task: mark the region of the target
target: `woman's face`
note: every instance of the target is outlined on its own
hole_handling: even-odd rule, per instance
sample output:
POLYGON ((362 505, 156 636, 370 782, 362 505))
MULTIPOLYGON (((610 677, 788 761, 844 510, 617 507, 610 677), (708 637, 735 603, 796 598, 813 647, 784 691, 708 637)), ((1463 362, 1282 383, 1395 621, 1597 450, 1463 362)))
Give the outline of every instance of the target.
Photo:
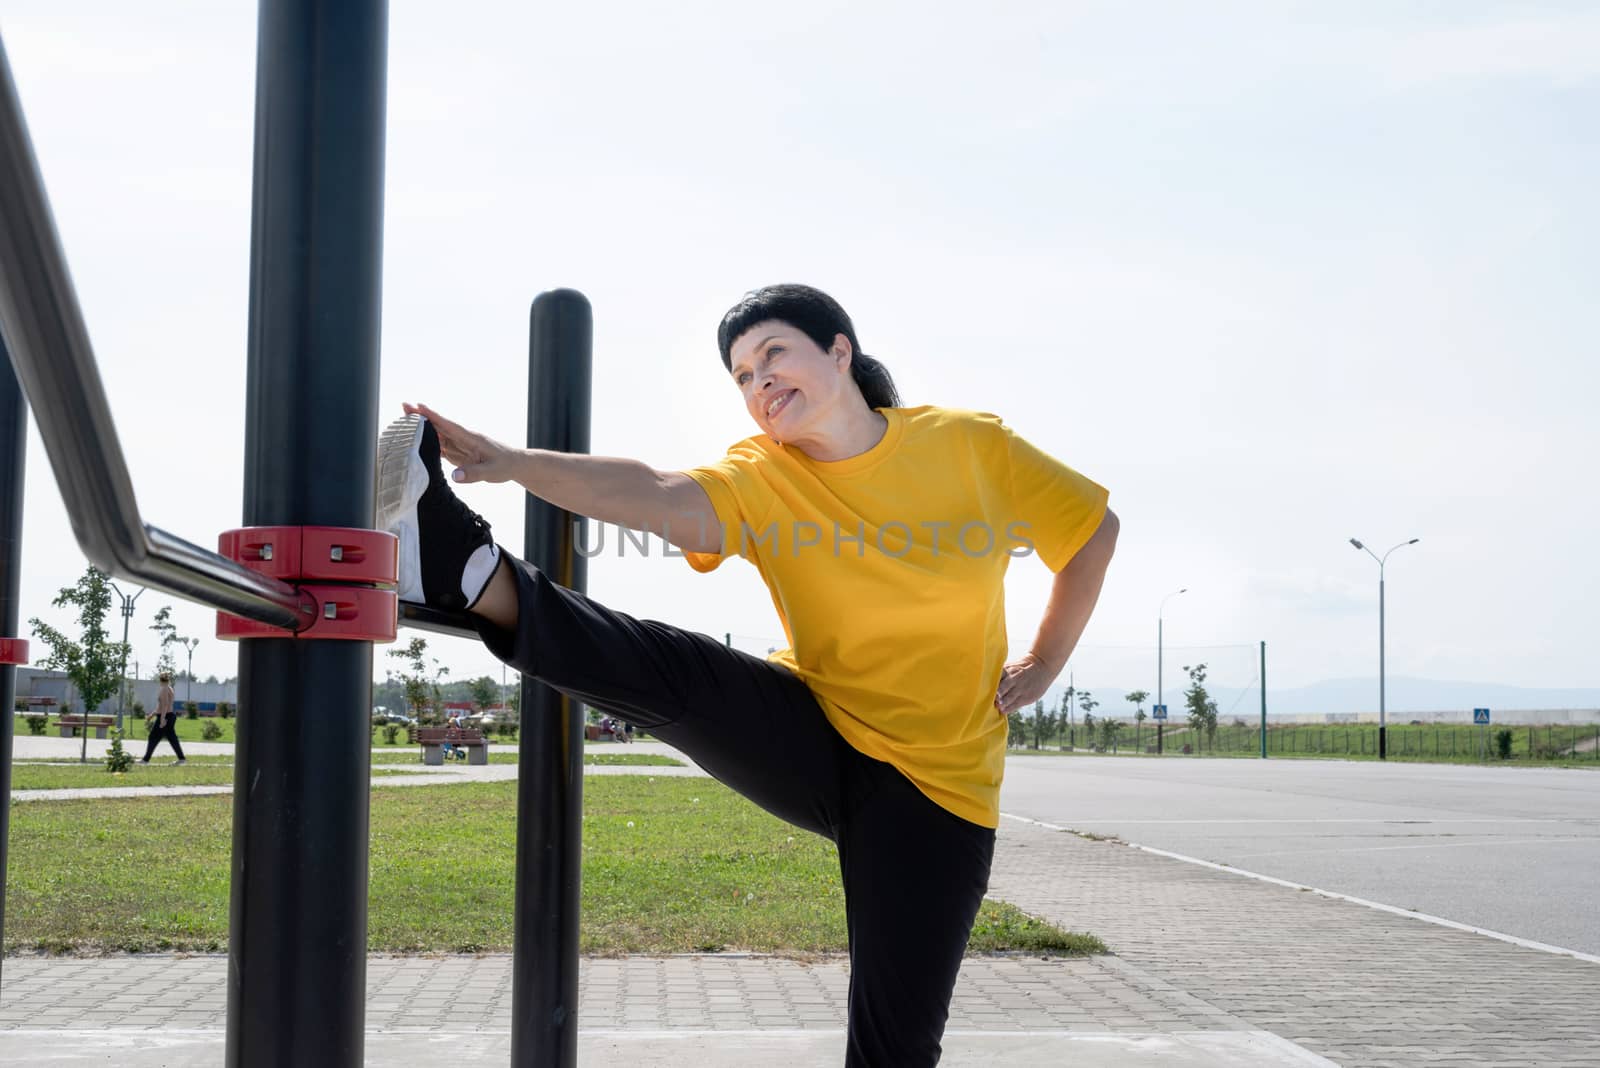
POLYGON ((837 408, 843 391, 850 385, 850 344, 842 334, 836 336, 830 349, 822 350, 802 331, 781 321, 771 320, 754 325, 734 342, 730 349, 731 374, 755 423, 778 442, 794 442, 821 426, 837 408))

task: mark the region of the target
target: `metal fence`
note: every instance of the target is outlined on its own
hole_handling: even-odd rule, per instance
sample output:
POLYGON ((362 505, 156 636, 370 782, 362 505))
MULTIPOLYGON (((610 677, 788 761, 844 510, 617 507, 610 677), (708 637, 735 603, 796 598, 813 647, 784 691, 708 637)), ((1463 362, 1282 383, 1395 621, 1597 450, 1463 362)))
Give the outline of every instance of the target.
MULTIPOLYGON (((1436 723, 1389 725, 1388 730, 1389 759, 1438 761, 1511 760, 1526 761, 1600 761, 1600 724, 1487 726, 1436 723)), ((1377 724, 1332 724, 1272 725, 1267 730, 1267 756, 1376 757, 1378 744, 1377 724)), ((1154 753, 1157 732, 1148 722, 1140 727, 1127 723, 1109 734, 1099 725, 1092 731, 1081 726, 1060 729, 1036 740, 1030 724, 1016 750, 1030 749, 1154 753)), ((1212 733, 1192 730, 1182 722, 1164 728, 1163 755, 1259 755, 1261 748, 1260 727, 1252 725, 1222 725, 1212 733)))

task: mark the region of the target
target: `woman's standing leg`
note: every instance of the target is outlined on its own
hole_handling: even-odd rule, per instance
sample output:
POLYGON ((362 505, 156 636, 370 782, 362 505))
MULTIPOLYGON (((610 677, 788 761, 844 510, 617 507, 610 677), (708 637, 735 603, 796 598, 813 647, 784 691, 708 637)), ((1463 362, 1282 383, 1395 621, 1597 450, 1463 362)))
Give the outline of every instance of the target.
POLYGON ((860 757, 872 765, 877 786, 845 820, 837 837, 846 898, 851 963, 847 1068, 920 1068, 938 1063, 950 1001, 973 923, 988 883, 996 832, 961 819, 937 806, 892 766, 860 757))
POLYGON ((178 736, 176 728, 177 718, 175 714, 167 729, 167 737, 174 751, 179 762, 185 762, 184 754, 178 736))
POLYGON ((149 763, 159 742, 161 734, 158 722, 147 724, 147 745, 145 753, 142 759, 142 763, 149 763))

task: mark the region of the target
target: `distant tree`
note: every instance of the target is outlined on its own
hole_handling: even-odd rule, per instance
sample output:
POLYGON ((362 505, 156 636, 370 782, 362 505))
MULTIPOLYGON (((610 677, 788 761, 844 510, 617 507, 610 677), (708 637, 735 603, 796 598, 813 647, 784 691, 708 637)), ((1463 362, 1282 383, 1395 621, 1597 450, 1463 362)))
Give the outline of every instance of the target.
POLYGON ((1027 741, 1027 725, 1023 713, 1019 711, 1013 711, 1007 715, 1007 746, 1025 746, 1027 741))
POLYGON ((427 641, 415 636, 406 647, 388 650, 388 655, 403 662, 409 670, 401 672, 400 677, 410 713, 420 724, 433 724, 439 721, 443 700, 441 679, 449 670, 427 655, 427 641))
POLYGON ((1088 690, 1075 690, 1075 702, 1077 706, 1083 713, 1083 722, 1086 730, 1088 743, 1092 746, 1095 741, 1095 734, 1093 724, 1097 721, 1093 714, 1093 709, 1098 707, 1099 702, 1092 696, 1092 692, 1088 690))
MULTIPOLYGON (((74 607, 78 608, 79 638, 75 641, 62 632, 36 618, 29 619, 33 633, 50 648, 50 654, 39 662, 43 668, 63 671, 76 689, 87 716, 116 693, 121 681, 121 671, 127 655, 125 643, 110 641, 104 623, 111 606, 111 593, 107 575, 91 565, 74 586, 62 588, 52 603, 57 607, 74 607)), ((88 730, 84 727, 85 748, 88 730)))
POLYGON ((177 673, 174 646, 187 640, 178 634, 175 626, 170 619, 172 605, 165 605, 157 612, 149 629, 157 633, 160 638, 160 653, 157 665, 157 674, 164 672, 176 677, 177 673))
POLYGON ((471 699, 477 711, 481 713, 496 702, 498 687, 490 676, 483 676, 473 680, 469 684, 471 699))
POLYGON ((1148 717, 1142 708, 1142 704, 1149 698, 1148 691, 1136 690, 1125 695, 1125 699, 1136 707, 1136 713, 1135 717, 1136 731, 1135 748, 1139 748, 1143 721, 1148 717))
POLYGON ((1202 663, 1192 667, 1185 665, 1182 670, 1190 677, 1190 685, 1185 694, 1185 701, 1188 712, 1188 723, 1191 729, 1197 733, 1204 732, 1207 740, 1213 742, 1218 722, 1218 708, 1216 703, 1209 695, 1204 685, 1208 666, 1202 663))
POLYGON ((1122 725, 1118 720, 1103 717, 1100 721, 1100 740, 1103 748, 1115 753, 1122 725))

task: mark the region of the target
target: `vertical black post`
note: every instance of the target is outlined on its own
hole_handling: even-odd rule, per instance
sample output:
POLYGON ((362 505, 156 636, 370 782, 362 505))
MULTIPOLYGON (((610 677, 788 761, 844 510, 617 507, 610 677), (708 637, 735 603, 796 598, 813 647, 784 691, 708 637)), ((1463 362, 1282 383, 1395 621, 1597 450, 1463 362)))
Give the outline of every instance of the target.
MULTIPOLYGON (((576 1064, 583 729, 580 704, 524 676, 522 680, 517 836, 511 1061, 514 1068, 570 1068, 576 1064)), ((528 447, 587 453, 590 447, 592 313, 587 299, 571 289, 542 293, 531 306, 528 447)), ((525 559, 562 585, 581 592, 586 588, 586 561, 577 553, 572 515, 530 496, 525 509, 525 559)))
MULTIPOLYGON (((27 408, 2 337, 0 341, 0 638, 18 638, 21 546, 24 487, 27 408)), ((0 944, 3 944, 7 874, 11 780, 14 723, 15 665, 0 664, 0 707, 5 711, 0 729, 0 944)))
MULTIPOLYGON (((259 28, 243 514, 246 525, 327 525, 366 528, 372 526, 380 311, 387 7, 384 0, 262 0, 259 28)), ((372 652, 370 642, 271 639, 241 642, 234 811, 226 1063, 231 1066, 354 1066, 363 1062, 372 652)))
POLYGON ((1266 658, 1265 643, 1263 639, 1260 643, 1260 677, 1261 681, 1260 718, 1260 757, 1265 760, 1268 756, 1267 741, 1267 709, 1266 686, 1266 658))

